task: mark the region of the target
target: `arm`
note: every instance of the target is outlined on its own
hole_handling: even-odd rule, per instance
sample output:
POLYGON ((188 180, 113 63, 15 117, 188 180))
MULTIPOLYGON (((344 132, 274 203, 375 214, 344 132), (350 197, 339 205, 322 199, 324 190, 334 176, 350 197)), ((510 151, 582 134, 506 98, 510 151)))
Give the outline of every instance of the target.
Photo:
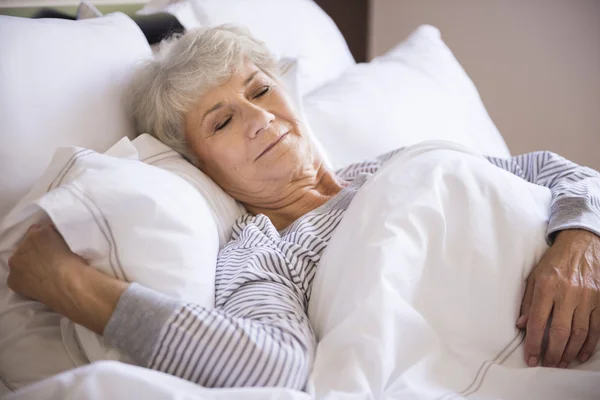
POLYGON ((487 158, 493 163, 533 183, 549 187, 552 193, 552 201, 547 236, 550 247, 529 275, 521 307, 521 313, 516 327, 526 330, 525 347, 525 359, 530 367, 536 367, 542 358, 545 366, 566 368, 576 357, 581 362, 587 362, 600 339, 600 236, 600 174, 592 169, 579 166, 553 153, 547 152, 538 152, 521 155, 510 159, 487 158), (542 343, 546 328, 550 334, 546 350, 542 353, 542 343))
POLYGON ((111 344, 126 351, 136 360, 148 367, 164 372, 210 387, 261 386, 282 386, 299 389, 304 387, 310 371, 315 345, 313 334, 302 306, 293 292, 286 285, 270 280, 257 279, 246 283, 232 293, 224 308, 210 309, 177 301, 135 284, 131 285, 123 295, 104 332, 106 340, 111 344))
POLYGON ((219 309, 208 309, 192 304, 183 303, 135 284, 129 284, 110 277, 88 266, 83 259, 72 253, 58 232, 51 225, 31 230, 9 261, 10 271, 7 285, 16 292, 35 299, 47 305, 53 310, 98 333, 103 333, 108 342, 129 353, 132 358, 145 366, 175 375, 206 386, 283 386, 299 389, 303 388, 310 372, 316 343, 306 315, 302 293, 292 282, 281 275, 254 267, 241 268, 240 276, 227 292, 227 297, 219 309))
POLYGON ((549 243, 553 241, 559 231, 569 229, 583 229, 600 236, 600 173, 589 168, 580 166, 552 152, 542 151, 519 155, 508 159, 486 157, 491 163, 512 173, 532 183, 547 187, 551 190, 552 200, 549 224, 547 230, 547 236, 549 243))

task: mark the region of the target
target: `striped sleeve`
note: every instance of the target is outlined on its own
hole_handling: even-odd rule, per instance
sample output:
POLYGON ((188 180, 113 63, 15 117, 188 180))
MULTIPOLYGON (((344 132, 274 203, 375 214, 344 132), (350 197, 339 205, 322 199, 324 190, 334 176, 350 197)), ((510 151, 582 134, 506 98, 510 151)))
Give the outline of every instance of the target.
POLYGON ((512 173, 532 183, 547 187, 552 191, 552 200, 550 218, 547 233, 548 242, 552 243, 555 234, 561 230, 570 229, 585 229, 600 236, 600 173, 590 168, 580 166, 554 153, 546 151, 540 151, 520 155, 507 159, 491 157, 486 157, 491 163, 512 173))
POLYGON ((292 267, 286 270, 285 258, 275 248, 266 245, 264 231, 249 229, 242 239, 225 249, 217 267, 217 307, 212 309, 193 304, 185 304, 135 284, 131 285, 122 297, 103 334, 108 343, 126 352, 136 361, 143 365, 208 387, 277 386, 303 390, 309 375, 316 346, 316 341, 306 313, 307 298, 296 280, 305 280, 304 276, 295 275, 292 267))

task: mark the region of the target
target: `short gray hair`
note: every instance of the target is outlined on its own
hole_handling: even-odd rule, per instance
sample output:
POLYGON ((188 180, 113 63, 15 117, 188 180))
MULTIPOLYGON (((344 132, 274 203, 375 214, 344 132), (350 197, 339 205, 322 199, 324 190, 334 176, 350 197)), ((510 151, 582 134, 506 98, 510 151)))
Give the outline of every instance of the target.
POLYGON ((137 134, 149 133, 196 164, 199 159, 191 149, 184 133, 184 116, 206 91, 223 83, 241 67, 245 60, 252 62, 262 71, 276 80, 279 74, 275 59, 264 43, 254 38, 247 29, 232 25, 222 25, 216 27, 191 30, 182 35, 177 35, 163 41, 154 57, 141 65, 134 75, 130 86, 128 102, 134 121, 137 134))

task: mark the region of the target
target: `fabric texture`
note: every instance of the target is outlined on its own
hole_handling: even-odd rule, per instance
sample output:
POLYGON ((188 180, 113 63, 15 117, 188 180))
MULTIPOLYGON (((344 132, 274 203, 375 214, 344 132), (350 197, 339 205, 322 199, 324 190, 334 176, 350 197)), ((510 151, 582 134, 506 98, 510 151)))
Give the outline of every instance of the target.
POLYGON ((327 150, 332 165, 336 168, 373 158, 389 150, 429 140, 442 140, 456 142, 488 156, 506 157, 510 156, 508 149, 482 102, 476 87, 442 39, 438 29, 427 25, 418 28, 405 40, 385 54, 367 63, 348 67, 341 76, 303 97, 306 117, 315 135, 327 150))
MULTIPOLYGON (((279 233, 264 215, 241 217, 234 226, 232 241, 220 252, 216 275, 216 309, 207 309, 194 304, 179 302, 152 302, 152 292, 132 284, 120 302, 105 331, 106 341, 127 352, 140 364, 210 387, 249 386, 284 386, 302 390, 308 377, 315 352, 315 339, 306 314, 311 297, 312 283, 328 243, 341 221, 347 208, 360 187, 388 161, 404 150, 400 149, 373 160, 352 165, 338 172, 339 177, 353 182, 325 205, 303 216, 286 229, 279 233), (146 329, 145 344, 129 347, 144 321, 132 317, 128 303, 142 295, 139 312, 148 314, 155 308, 162 317, 160 330, 146 329)), ((600 179, 597 172, 576 165, 552 153, 540 152, 506 159, 486 158, 490 163, 522 179, 538 185, 540 190, 561 175, 561 181, 590 188, 587 194, 579 198, 578 212, 550 215, 550 225, 556 227, 572 226, 572 216, 577 213, 576 221, 581 222, 581 215, 593 214, 600 215, 600 208, 589 208, 588 204, 596 203, 600 196, 593 183, 600 179)), ((560 208, 561 197, 552 187, 547 193, 548 207, 560 208)), ((600 226, 594 218, 576 226, 596 232, 600 226)), ((541 230, 541 242, 554 232, 541 230)), ((519 198, 521 192, 510 192, 507 197, 519 198)), ((578 189, 571 194, 577 197, 578 189)), ((340 281, 339 275, 332 283, 340 281)), ((491 207, 501 204, 487 204, 491 207)))
POLYGON ((0 65, 0 168, 0 193, 0 221, 29 190, 45 170, 57 146, 72 145, 103 152, 124 136, 133 138, 135 134, 122 97, 133 67, 137 63, 151 56, 151 50, 144 36, 136 24, 126 15, 116 13, 105 17, 76 21, 53 19, 31 19, 0 16, 0 51, 5 62, 0 65))
MULTIPOLYGON (((596 399, 600 386, 600 351, 584 364, 573 362, 570 369, 527 367, 524 355, 524 333, 515 327, 527 277, 548 247, 546 240, 547 226, 555 196, 548 187, 532 184, 487 162, 477 154, 456 144, 430 142, 412 146, 394 156, 366 183, 354 199, 328 246, 314 279, 309 313, 319 344, 309 388, 315 398, 323 398, 334 393, 341 398, 361 397, 379 399, 396 398, 454 400, 471 398, 527 400, 596 399)), ((557 170, 568 171, 568 165, 552 154, 539 153, 500 163, 550 186, 541 174, 527 167, 527 158, 539 166, 552 159, 557 170)), ((588 175, 581 169, 571 165, 583 175, 588 175)))
MULTIPOLYGON (((138 151, 126 137, 102 155, 87 149, 70 147, 59 149, 45 174, 5 219, 0 227, 0 262, 5 280, 8 273, 7 261, 31 224, 50 220, 54 223, 72 251, 80 255, 94 267, 109 275, 125 281, 137 281, 174 299, 187 300, 210 308, 214 306, 214 268, 219 248, 217 229, 213 213, 202 192, 188 183, 179 169, 154 166, 138 161, 138 151)), ((133 362, 128 356, 106 345, 100 336, 53 313, 38 303, 18 296, 3 285, 0 314, 0 351, 3 355, 0 364, 0 376, 17 387, 92 361, 109 359, 133 362)))

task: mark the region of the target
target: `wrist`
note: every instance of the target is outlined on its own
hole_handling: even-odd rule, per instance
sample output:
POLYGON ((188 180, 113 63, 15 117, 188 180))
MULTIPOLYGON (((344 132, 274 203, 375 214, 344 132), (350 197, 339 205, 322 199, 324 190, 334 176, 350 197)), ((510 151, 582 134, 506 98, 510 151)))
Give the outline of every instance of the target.
POLYGON ((582 229, 566 229, 558 232, 557 231, 556 240, 569 240, 571 241, 579 239, 584 239, 597 238, 597 236, 592 232, 582 229))
POLYGON ((102 334, 122 294, 128 287, 128 283, 109 276, 87 265, 83 267, 75 268, 68 272, 68 277, 64 280, 65 284, 64 300, 61 309, 56 311, 73 321, 97 333, 102 334))

